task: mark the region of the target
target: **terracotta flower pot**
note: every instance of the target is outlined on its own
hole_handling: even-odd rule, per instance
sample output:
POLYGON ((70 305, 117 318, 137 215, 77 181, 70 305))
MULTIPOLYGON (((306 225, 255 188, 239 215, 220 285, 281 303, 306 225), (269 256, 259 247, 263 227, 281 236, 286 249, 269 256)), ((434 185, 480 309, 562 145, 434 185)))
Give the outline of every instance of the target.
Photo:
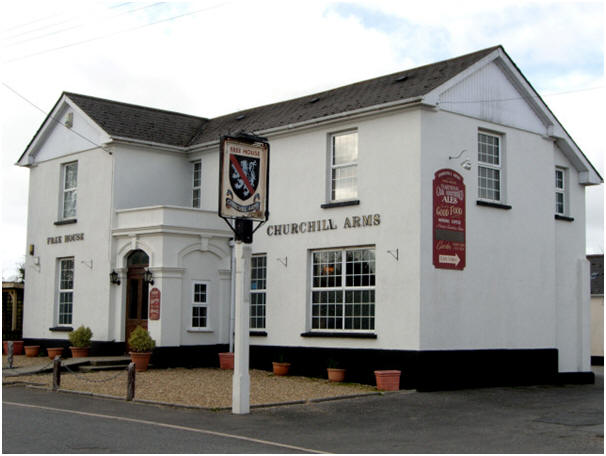
POLYGON ((291 364, 286 362, 273 362, 273 374, 277 376, 284 376, 288 374, 291 364))
POLYGON ((40 347, 39 345, 36 345, 32 346, 24 346, 26 358, 27 357, 36 357, 39 355, 40 347))
POLYGON ((75 358, 88 357, 90 347, 74 347, 70 346, 71 354, 72 352, 72 357, 75 358))
POLYGON ((55 347, 53 348, 47 348, 48 357, 52 360, 54 360, 56 356, 62 356, 63 351, 63 347, 55 347))
POLYGON ((374 371, 376 380, 377 389, 384 391, 398 391, 400 388, 400 380, 401 370, 378 370, 374 371))
MULTIPOLYGON (((22 355, 23 353, 24 342, 22 341, 12 341, 13 343, 13 355, 22 355)), ((3 348, 4 354, 8 354, 8 341, 3 341, 3 348)))
POLYGON ((138 372, 145 372, 148 368, 149 361, 151 357, 152 352, 129 352, 131 359, 135 364, 135 370, 138 372))
POLYGON ((230 352, 225 352, 223 353, 219 353, 220 368, 223 369, 234 369, 234 353, 230 352))
POLYGON ((329 382, 343 382, 345 378, 345 369, 339 368, 327 368, 328 378, 329 382))

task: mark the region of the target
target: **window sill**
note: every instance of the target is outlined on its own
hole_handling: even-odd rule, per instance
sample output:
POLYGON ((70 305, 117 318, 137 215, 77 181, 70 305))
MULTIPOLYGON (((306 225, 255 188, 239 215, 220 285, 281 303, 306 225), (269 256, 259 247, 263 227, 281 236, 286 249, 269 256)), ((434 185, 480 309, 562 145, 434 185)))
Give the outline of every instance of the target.
POLYGON ((344 201, 321 204, 321 208, 326 209, 340 207, 352 206, 360 204, 360 200, 351 200, 349 201, 344 201))
POLYGON ((60 225, 74 224, 77 223, 77 219, 67 219, 63 220, 55 221, 54 224, 55 225, 59 226, 60 225))
POLYGON ((212 333, 215 331, 209 328, 188 328, 186 331, 190 333, 212 333))
POLYGON ((476 203, 479 206, 491 207, 494 208, 508 210, 512 209, 512 207, 513 206, 500 203, 481 200, 477 200, 476 203))
POLYGON ((301 337, 313 337, 336 338, 358 338, 373 339, 377 339, 377 333, 355 332, 326 332, 308 331, 300 334, 301 337))
POLYGON ((248 334, 252 337, 267 337, 268 335, 269 334, 265 331, 255 330, 251 330, 248 334))
POLYGON ((573 222, 574 220, 574 218, 558 214, 555 214, 554 217, 556 220, 560 220, 564 221, 573 222))
POLYGON ((50 327, 49 330, 55 332, 69 332, 73 331, 73 327, 69 326, 57 326, 53 327, 50 327))

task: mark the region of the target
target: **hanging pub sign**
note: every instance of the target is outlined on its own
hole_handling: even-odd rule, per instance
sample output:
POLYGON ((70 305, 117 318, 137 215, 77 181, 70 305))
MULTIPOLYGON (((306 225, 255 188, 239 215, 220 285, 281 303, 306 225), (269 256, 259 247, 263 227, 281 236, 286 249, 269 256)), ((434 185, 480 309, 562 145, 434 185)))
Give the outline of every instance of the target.
POLYGON ((433 183, 433 265, 437 268, 445 269, 464 270, 466 263, 465 218, 465 187, 462 176, 451 169, 441 169, 435 173, 433 183))
POLYGON ((268 219, 269 212, 268 205, 269 173, 269 144, 265 138, 242 133, 236 136, 222 136, 221 141, 219 187, 219 216, 225 219, 236 235, 236 240, 240 239, 245 242, 252 242, 252 221, 260 222, 257 228, 268 219), (234 220, 234 224, 229 223, 228 219, 234 220))

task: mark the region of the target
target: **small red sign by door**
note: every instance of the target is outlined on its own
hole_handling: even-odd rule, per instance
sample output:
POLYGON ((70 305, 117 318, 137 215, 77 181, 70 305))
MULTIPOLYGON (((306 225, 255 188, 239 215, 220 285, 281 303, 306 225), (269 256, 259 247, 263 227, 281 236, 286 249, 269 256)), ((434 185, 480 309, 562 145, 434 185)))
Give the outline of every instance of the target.
POLYGON ((159 320, 160 318, 161 291, 158 288, 153 288, 150 292, 150 301, 149 320, 159 320))
POLYGON ((465 187, 462 176, 453 170, 449 169, 441 169, 435 173, 433 183, 433 263, 436 268, 463 270, 466 264, 465 250, 466 246, 465 235, 465 187))

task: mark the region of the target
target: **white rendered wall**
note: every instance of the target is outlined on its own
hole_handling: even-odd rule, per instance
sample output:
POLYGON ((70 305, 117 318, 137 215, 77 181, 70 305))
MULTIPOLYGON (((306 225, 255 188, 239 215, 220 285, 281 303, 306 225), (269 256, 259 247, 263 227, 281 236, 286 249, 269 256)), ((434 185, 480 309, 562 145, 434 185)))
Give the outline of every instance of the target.
POLYGON ((192 168, 184 153, 155 151, 154 149, 120 145, 116 147, 114 153, 116 162, 115 171, 115 209, 119 209, 161 205, 171 205, 191 207, 192 175, 192 168))
POLYGON ((270 138, 271 155, 269 221, 254 235, 253 253, 267 253, 267 337, 253 337, 250 344, 267 345, 399 349, 417 349, 419 337, 419 200, 419 186, 420 112, 415 110, 317 128, 295 134, 270 138), (317 338, 301 337, 300 334, 310 330, 310 251, 315 249, 348 247, 376 246, 376 292, 375 331, 378 339, 317 338), (357 128, 359 145, 358 180, 359 205, 326 209, 320 207, 326 200, 329 134, 357 128), (331 219, 338 228, 334 230, 283 235, 267 235, 267 226, 304 222, 331 219), (345 217, 380 214, 380 225, 344 229, 345 217), (399 261, 388 252, 399 253, 399 261))
POLYGON ((590 314, 589 263, 585 254, 585 188, 578 184, 578 175, 558 148, 553 146, 554 163, 553 168, 556 166, 564 168, 568 186, 568 204, 570 209, 568 215, 575 221, 555 220, 556 281, 557 323, 557 346, 559 353, 559 372, 590 371, 590 314))
MULTIPOLYGON (((460 115, 428 110, 424 112, 422 126, 423 136, 421 261, 422 275, 421 332, 421 350, 528 348, 552 348, 556 346, 556 296, 554 196, 554 163, 552 142, 532 133, 484 122, 460 115), (432 182, 435 171, 442 168, 451 168, 463 175, 466 187, 466 268, 462 271, 436 269, 432 263, 432 182), (513 207, 509 210, 477 206, 477 136, 479 127, 501 133, 504 166, 505 202, 513 207), (472 170, 466 171, 458 165, 466 157, 474 163, 472 170), (459 160, 448 160, 463 149, 467 150, 459 160)), ((577 245, 577 230, 561 240, 577 245)), ((562 288, 574 284, 574 278, 561 283, 562 288)))
POLYGON ((42 162, 31 168, 29 192, 27 245, 34 244, 34 256, 26 254, 26 277, 24 313, 24 338, 49 338, 66 339, 66 333, 49 331, 50 327, 57 326, 57 292, 58 258, 74 257, 74 269, 73 322, 69 325, 75 328, 83 324, 90 327, 93 332, 93 340, 108 340, 108 325, 107 298, 109 291, 109 254, 108 250, 110 233, 109 219, 110 215, 112 156, 100 148, 42 162), (77 224, 55 225, 59 218, 62 181, 62 164, 78 160, 77 213, 77 224), (64 235, 84 233, 84 239, 66 243, 64 235), (61 237, 62 242, 52 244, 47 241, 51 238, 61 237))

